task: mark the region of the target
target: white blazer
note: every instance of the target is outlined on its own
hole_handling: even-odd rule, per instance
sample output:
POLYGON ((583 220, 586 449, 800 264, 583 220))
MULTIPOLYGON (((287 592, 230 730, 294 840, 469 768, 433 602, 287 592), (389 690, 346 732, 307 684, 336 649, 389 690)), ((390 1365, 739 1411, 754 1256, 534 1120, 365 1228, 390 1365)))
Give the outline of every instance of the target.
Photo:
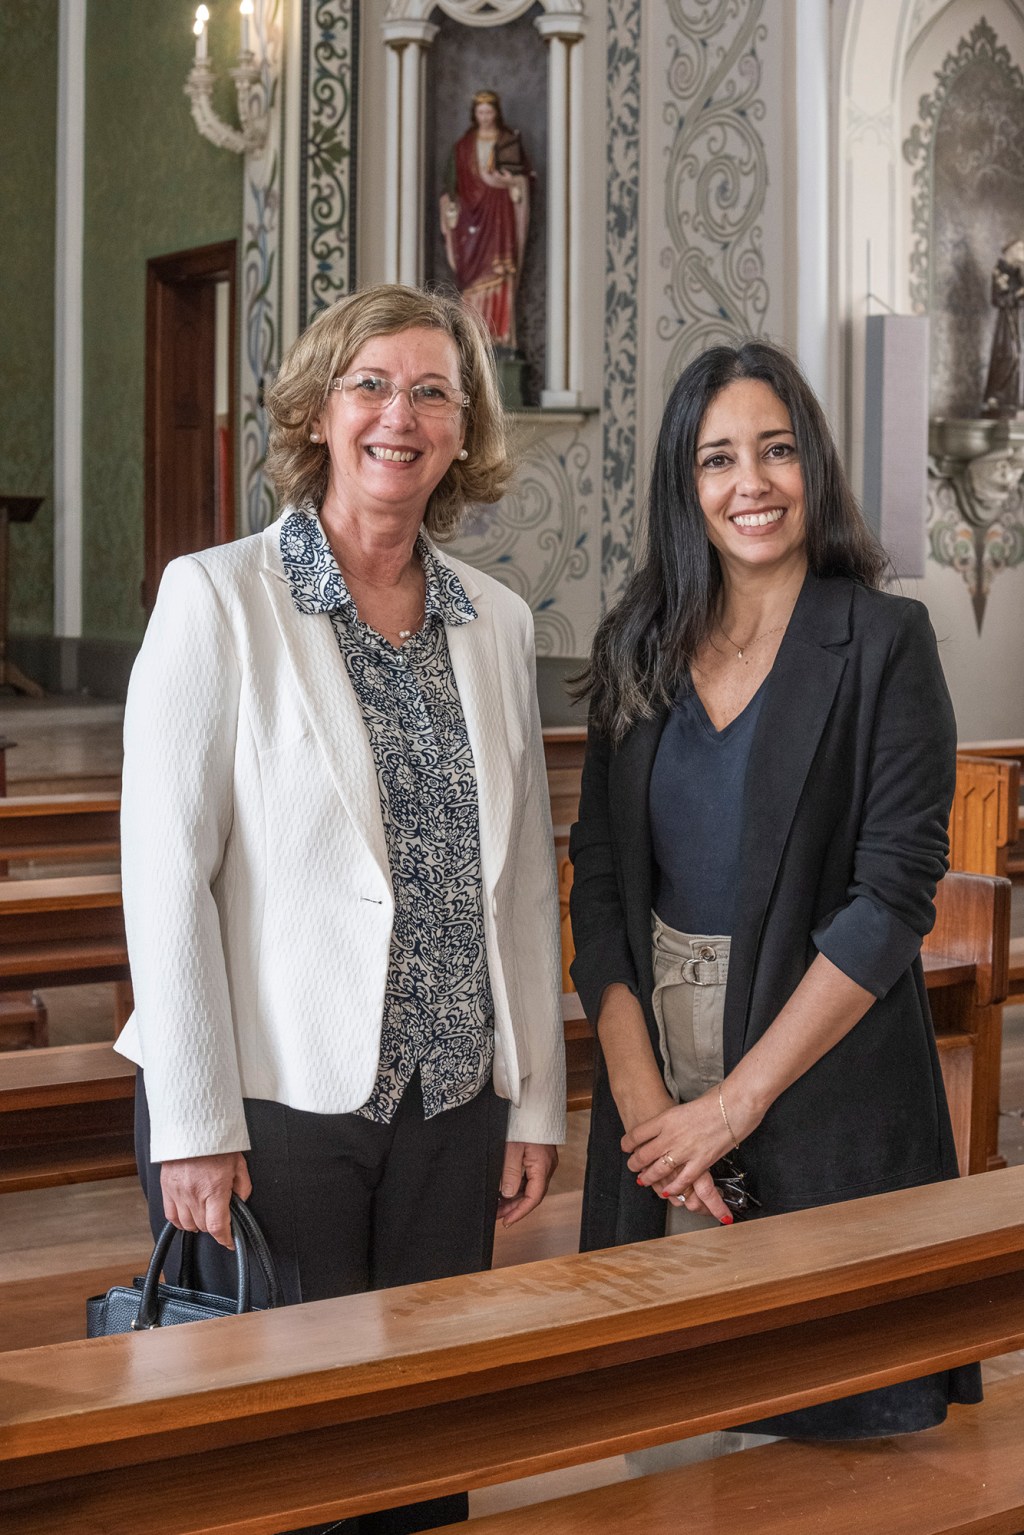
MULTIPOLYGON (((266 1099, 321 1113, 350 1112, 368 1100, 376 1078, 394 904, 374 761, 359 708, 328 615, 297 612, 281 560, 278 521, 262 533, 169 564, 128 689, 122 807, 123 895, 136 1008, 116 1048, 145 1069, 155 1161, 249 1148, 242 1098, 266 1099)), ((495 1014, 494 1086, 511 1104, 508 1139, 552 1144, 564 1138, 565 1090, 560 998, 559 928, 553 845, 534 677, 533 618, 520 597, 459 561, 437 553, 458 575, 479 617, 446 635, 477 773, 485 934, 495 1014)))

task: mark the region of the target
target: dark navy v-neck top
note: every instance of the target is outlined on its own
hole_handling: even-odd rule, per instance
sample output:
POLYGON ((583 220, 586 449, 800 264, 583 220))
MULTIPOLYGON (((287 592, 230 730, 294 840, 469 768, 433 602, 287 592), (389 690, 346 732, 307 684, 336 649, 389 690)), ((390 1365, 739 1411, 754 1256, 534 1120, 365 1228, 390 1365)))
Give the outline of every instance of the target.
POLYGON ((763 683, 744 710, 721 731, 716 730, 692 686, 687 681, 677 697, 662 733, 648 791, 653 850, 655 911, 664 923, 683 932, 726 936, 732 933, 735 891, 738 883, 745 779, 750 750, 764 695, 763 683))

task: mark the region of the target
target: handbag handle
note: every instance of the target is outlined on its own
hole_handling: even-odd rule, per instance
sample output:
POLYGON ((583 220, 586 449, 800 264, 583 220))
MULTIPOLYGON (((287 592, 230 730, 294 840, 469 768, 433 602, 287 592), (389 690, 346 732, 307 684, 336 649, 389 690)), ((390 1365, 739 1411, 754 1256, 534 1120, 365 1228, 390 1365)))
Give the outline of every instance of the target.
MULTIPOLYGON (((273 1308, 283 1305, 283 1294, 274 1261, 265 1237, 250 1210, 237 1195, 232 1193, 230 1203, 231 1226, 235 1247, 237 1287, 236 1314, 243 1314, 251 1309, 250 1254, 254 1257, 262 1275, 268 1296, 268 1307, 273 1308)), ((167 1221, 158 1238, 143 1282, 138 1314, 131 1324, 132 1330, 149 1330, 158 1326, 158 1302, 159 1278, 172 1242, 179 1229, 167 1221)))

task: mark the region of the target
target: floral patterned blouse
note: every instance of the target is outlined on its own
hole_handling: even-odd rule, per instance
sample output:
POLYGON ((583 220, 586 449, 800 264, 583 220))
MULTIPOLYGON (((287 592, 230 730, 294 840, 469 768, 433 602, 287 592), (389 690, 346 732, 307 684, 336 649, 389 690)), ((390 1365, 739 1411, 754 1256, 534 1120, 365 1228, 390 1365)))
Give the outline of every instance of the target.
POLYGON ((397 649, 360 619, 317 516, 296 510, 281 525, 281 551, 295 606, 301 613, 329 615, 345 667, 360 705, 374 758, 395 903, 377 1082, 358 1114, 388 1124, 418 1066, 426 1118, 470 1101, 490 1079, 493 1054, 493 1015, 484 936, 478 802, 475 768, 444 628, 472 622, 477 616, 457 576, 437 559, 421 536, 416 547, 427 579, 423 627, 397 649))

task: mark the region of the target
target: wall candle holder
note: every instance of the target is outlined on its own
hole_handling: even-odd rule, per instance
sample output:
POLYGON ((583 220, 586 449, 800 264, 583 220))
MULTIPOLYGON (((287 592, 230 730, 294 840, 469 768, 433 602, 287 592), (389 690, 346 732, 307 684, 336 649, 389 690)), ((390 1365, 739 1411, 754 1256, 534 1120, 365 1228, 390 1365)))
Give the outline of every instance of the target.
POLYGON ((217 147, 245 155, 259 155, 266 145, 269 128, 269 110, 262 63, 250 47, 251 20, 254 10, 254 0, 240 0, 240 48, 236 65, 228 72, 235 83, 239 128, 232 127, 218 116, 211 102, 217 76, 209 61, 207 31, 210 9, 204 4, 198 5, 192 30, 196 40, 194 61, 183 90, 190 99, 192 118, 200 134, 217 147))
POLYGON ((987 599, 996 573, 1024 563, 1024 420, 933 418, 929 425, 929 539, 931 556, 941 565, 957 570, 967 584, 980 634, 987 599))

